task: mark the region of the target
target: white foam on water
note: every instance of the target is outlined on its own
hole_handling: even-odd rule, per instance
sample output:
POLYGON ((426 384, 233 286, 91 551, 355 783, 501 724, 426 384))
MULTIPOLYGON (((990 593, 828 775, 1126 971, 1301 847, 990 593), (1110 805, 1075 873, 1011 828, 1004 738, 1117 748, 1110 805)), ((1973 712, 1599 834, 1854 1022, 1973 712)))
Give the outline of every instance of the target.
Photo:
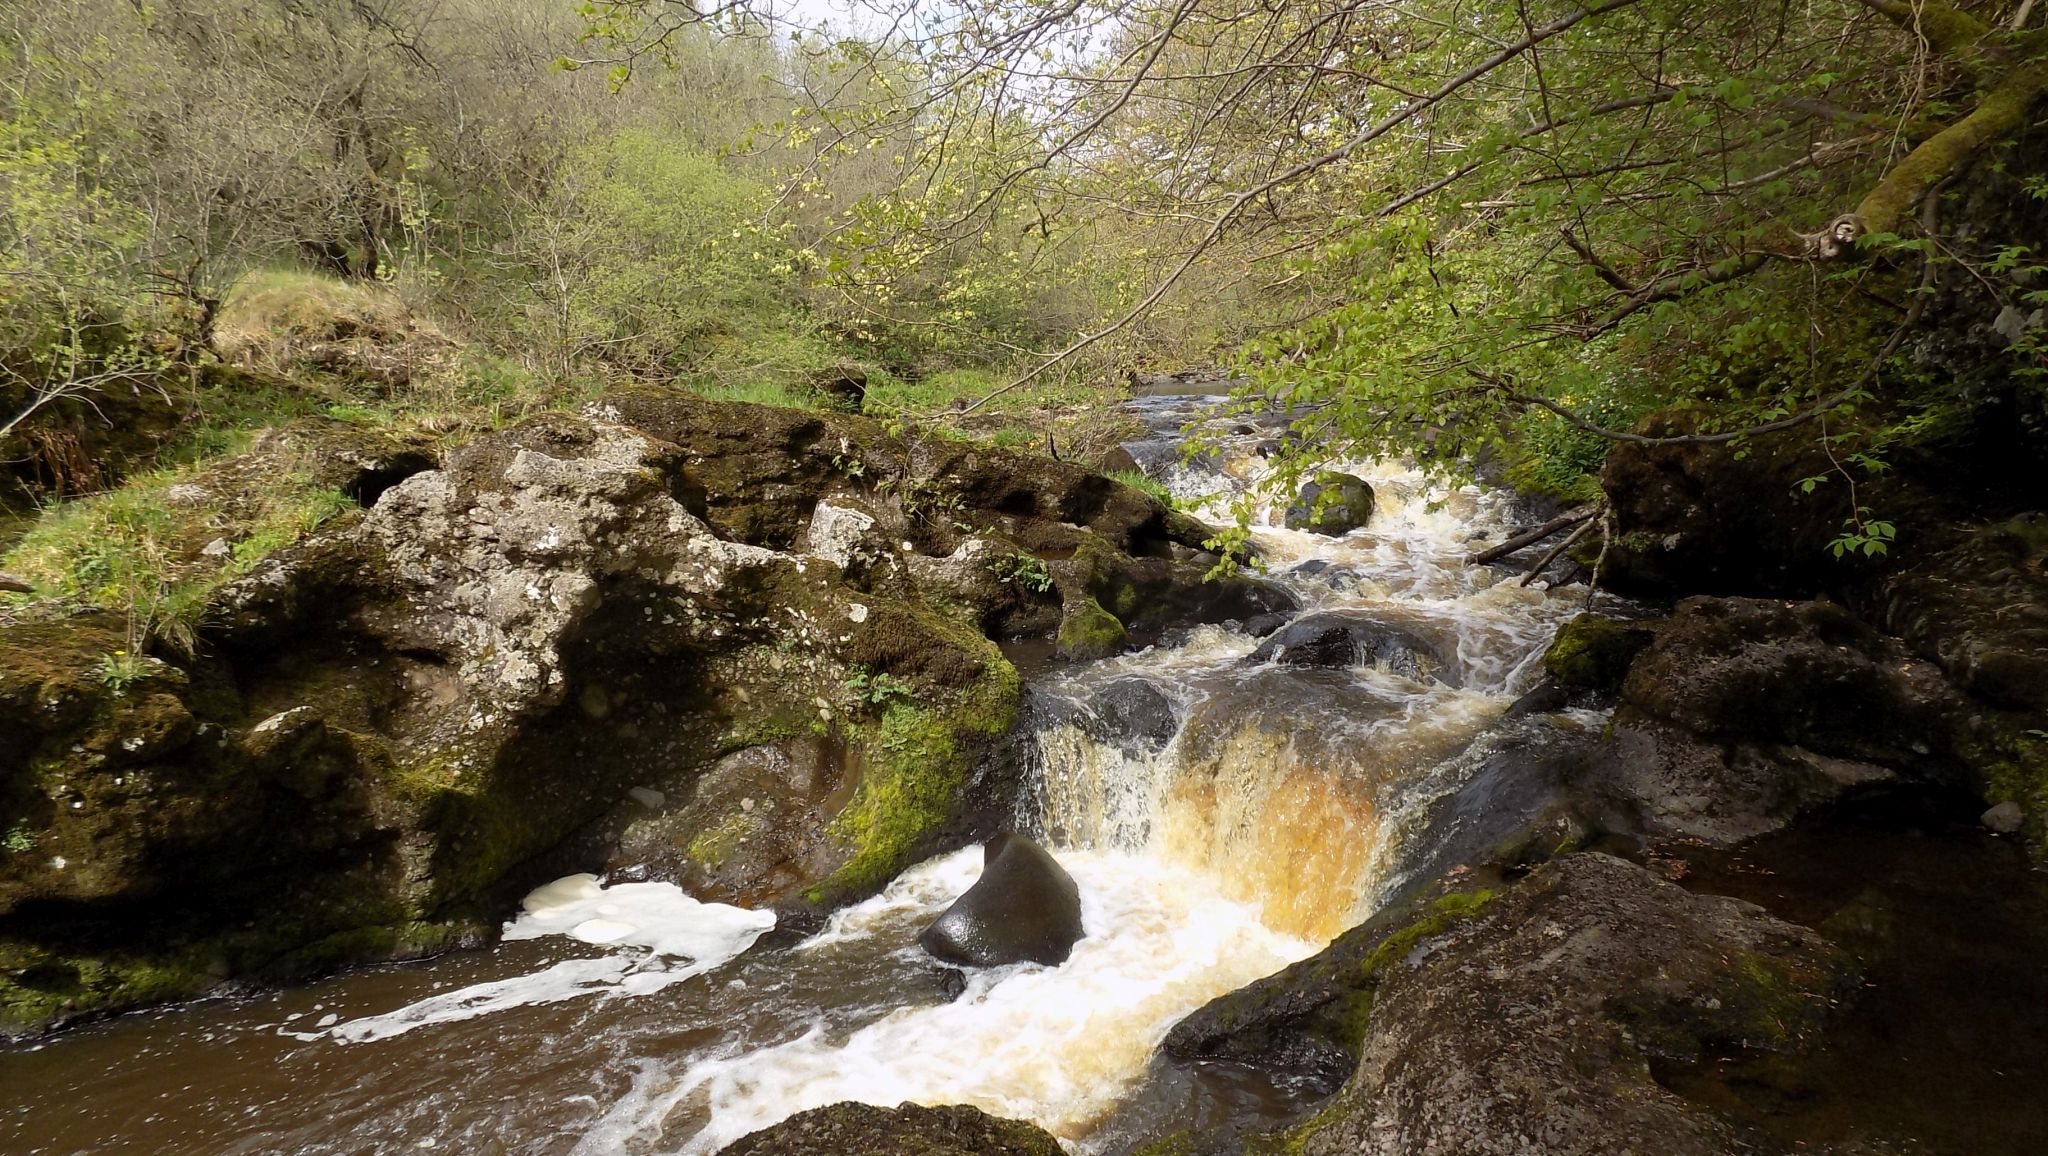
MULTIPOLYGON (((1140 1078, 1152 1053, 1174 1022, 1209 1000, 1312 953, 1320 945, 1271 931, 1260 923, 1255 908, 1228 900, 1209 877, 1141 856, 1115 852, 1059 852, 1057 858, 1078 883, 1087 935, 1061 967, 1027 965, 972 971, 965 992, 950 1004, 904 1008, 844 1035, 817 1028, 793 1041, 729 1057, 702 1061, 679 1073, 644 1070, 635 1087, 577 1147, 579 1154, 654 1149, 700 1156, 803 1110, 843 1101, 973 1105, 998 1116, 1031 1120, 1069 1141, 1078 1141, 1140 1078), (692 1136, 662 1136, 662 1121, 686 1102, 708 1114, 708 1122, 692 1136)), ((840 913, 810 949, 869 935, 908 935, 971 884, 980 872, 981 849, 971 848, 912 868, 876 898, 840 913)))
POLYGON ((334 1026, 326 1035, 342 1043, 359 1043, 385 1039, 428 1026, 469 1020, 523 1006, 558 1002, 589 995, 634 996, 650 994, 710 970, 738 956, 777 921, 774 913, 698 901, 669 883, 632 883, 603 888, 594 875, 580 874, 559 879, 530 893, 522 905, 524 912, 503 930, 505 940, 526 940, 558 935, 620 950, 594 958, 566 960, 530 974, 478 984, 427 998, 390 1013, 360 1018, 334 1026))

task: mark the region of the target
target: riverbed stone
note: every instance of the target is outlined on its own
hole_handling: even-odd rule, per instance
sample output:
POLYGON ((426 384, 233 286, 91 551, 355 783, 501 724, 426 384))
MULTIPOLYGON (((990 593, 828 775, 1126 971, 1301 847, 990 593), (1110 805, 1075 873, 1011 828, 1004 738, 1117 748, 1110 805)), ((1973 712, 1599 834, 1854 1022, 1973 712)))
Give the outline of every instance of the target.
POLYGON ((845 1102, 802 1112, 768 1128, 749 1134, 721 1150, 720 1156, 996 1156, 1065 1156, 1056 1138, 1032 1124, 994 1117, 971 1106, 928 1107, 907 1102, 892 1109, 866 1104, 845 1102))
POLYGON ((986 967, 1029 961, 1054 967, 1067 960, 1074 944, 1084 936, 1078 889, 1071 877, 1043 847, 1018 834, 999 834, 985 844, 983 872, 977 882, 919 935, 918 942, 927 952, 944 962, 986 967))
POLYGON ((1461 682, 1456 658, 1415 624, 1364 611, 1344 610, 1305 614, 1268 635, 1244 661, 1249 665, 1272 662, 1285 666, 1341 669, 1356 666, 1378 665, 1417 681, 1433 679, 1455 687, 1461 682))
POLYGON ((2008 800, 1997 804, 1983 812, 1980 821, 1985 827, 1997 833, 2010 835, 2019 832, 2023 825, 2025 817, 2023 809, 2015 802, 2008 800))
POLYGON ((1309 531, 1335 537, 1365 526, 1372 517, 1375 507, 1375 494, 1370 484, 1355 475, 1338 471, 1322 471, 1301 487, 1294 502, 1290 504, 1284 514, 1284 523, 1288 529, 1309 531))

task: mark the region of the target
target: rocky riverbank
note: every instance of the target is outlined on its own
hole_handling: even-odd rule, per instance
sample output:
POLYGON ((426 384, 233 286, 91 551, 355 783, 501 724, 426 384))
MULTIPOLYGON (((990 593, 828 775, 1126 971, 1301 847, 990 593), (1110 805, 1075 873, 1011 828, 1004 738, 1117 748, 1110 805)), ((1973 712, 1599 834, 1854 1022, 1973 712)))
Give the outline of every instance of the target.
MULTIPOLYGON (((1998 1039, 2014 990, 1999 961, 2041 938, 2048 737, 2043 731, 2048 552, 2038 512, 2000 508, 1987 520, 1960 520, 1940 491, 1900 489, 1929 519, 1901 559, 1827 569, 1821 526, 1764 518, 1713 480, 1772 488, 1803 466, 1709 450, 1616 449, 1606 479, 1618 520, 1617 580, 1646 598, 1706 589, 1637 620, 1583 617, 1560 631, 1545 660, 1549 678, 1510 712, 1511 722, 1459 791, 1440 801, 1422 837, 1410 895, 1307 961, 1216 1001, 1176 1026, 1164 1049, 1181 1064, 1226 1064, 1265 1072, 1302 1091, 1299 1123, 1278 1133, 1171 1135, 1147 1152, 1882 1152, 1915 1150, 1913 1136, 1974 1137, 1972 1151, 2020 1152, 2048 1121, 2027 1107, 1969 1125, 1963 1102, 2007 1102, 2011 1080, 2043 1063, 2034 1050, 1987 1042, 1952 1056, 1955 1033, 1998 1039), (1881 1033, 1876 1093, 1839 1070, 1881 1033), (1602 731, 1560 724, 1574 706, 1610 711, 1602 731), (1975 911, 1971 930, 1947 916, 1975 911), (1929 864, 1972 863, 1959 874, 1929 864)), ((2019 980, 2030 1003, 2043 985, 2019 980)))
MULTIPOLYGON (((127 625, 104 615, 61 616, 31 604, 0 635, 0 1023, 11 1035, 134 1005, 485 940, 523 889, 565 869, 620 869, 681 882, 702 897, 815 912, 873 892, 910 861, 984 833, 1010 809, 1015 765, 1001 753, 1021 691, 996 639, 1055 636, 1068 654, 1112 653, 1134 632, 1277 609, 1285 598, 1253 581, 1204 583, 1206 529, 1145 495, 1081 467, 940 438, 894 437, 871 420, 651 394, 622 396, 580 415, 546 415, 457 446, 414 445, 382 455, 306 433, 298 446, 365 505, 218 588, 190 656, 165 647, 121 665, 127 625)), ((228 462, 218 484, 242 484, 228 462)))

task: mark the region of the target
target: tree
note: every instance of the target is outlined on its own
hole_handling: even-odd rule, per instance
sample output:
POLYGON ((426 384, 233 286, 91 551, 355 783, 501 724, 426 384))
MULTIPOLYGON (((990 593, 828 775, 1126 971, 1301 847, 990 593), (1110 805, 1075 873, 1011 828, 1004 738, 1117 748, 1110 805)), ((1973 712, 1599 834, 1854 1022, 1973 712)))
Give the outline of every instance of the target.
MULTIPOLYGON (((2032 3, 1851 0, 1766 4, 1681 0, 1252 4, 1214 0, 1042 0, 1038 3, 887 7, 889 34, 842 57, 848 65, 920 76, 888 112, 815 110, 830 150, 854 151, 877 122, 924 125, 923 144, 890 197, 915 188, 961 147, 1013 140, 955 213, 914 227, 969 235, 1005 215, 1060 214, 1079 202, 1152 223, 1167 260, 1132 307, 1042 357, 1039 370, 1058 365, 1146 316, 1189 278, 1271 268, 1268 286, 1296 303, 1307 320, 1259 347, 1298 400, 1329 405, 1328 426, 1370 443, 1411 445, 1423 429, 1454 453, 1536 419, 1604 438, 1633 436, 1613 423, 1680 399, 1711 402, 1705 428, 1674 437, 1736 439, 1747 429, 1805 423, 1867 394, 1900 329, 1850 302, 1914 297, 1913 235, 1933 192, 1991 144, 2022 129, 2048 83, 2048 31, 2028 27, 2032 3), (1021 139, 998 128, 1018 117, 1033 129, 1021 139)), ((622 0, 594 6, 593 31, 628 68, 688 25, 742 26, 743 5, 712 8, 622 0)))

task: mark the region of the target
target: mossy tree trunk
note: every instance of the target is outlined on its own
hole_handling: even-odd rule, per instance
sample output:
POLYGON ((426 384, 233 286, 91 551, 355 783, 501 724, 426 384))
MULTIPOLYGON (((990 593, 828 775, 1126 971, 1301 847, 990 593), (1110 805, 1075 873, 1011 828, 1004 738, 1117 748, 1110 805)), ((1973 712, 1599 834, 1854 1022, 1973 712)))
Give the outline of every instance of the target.
POLYGON ((1980 150, 2025 128, 2032 105, 2048 91, 2048 31, 2023 32, 1995 27, 1960 9, 1930 0, 1861 0, 1867 6, 1918 35, 1932 53, 1965 69, 1976 81, 1977 101, 1971 110, 1926 137, 1884 175, 1860 201, 1834 240, 1851 241, 1863 233, 1894 233, 1929 192, 1962 169, 1980 150))

